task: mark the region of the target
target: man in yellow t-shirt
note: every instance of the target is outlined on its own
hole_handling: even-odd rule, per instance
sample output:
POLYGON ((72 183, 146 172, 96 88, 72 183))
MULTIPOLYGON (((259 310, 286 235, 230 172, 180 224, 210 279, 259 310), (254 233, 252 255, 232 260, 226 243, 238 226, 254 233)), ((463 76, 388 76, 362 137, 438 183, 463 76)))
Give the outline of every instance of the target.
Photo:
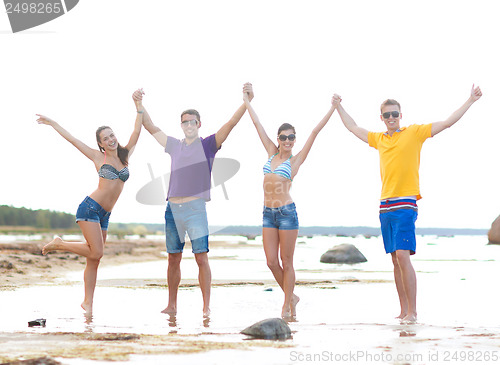
MULTIPOLYGON (((415 226, 418 210, 416 201, 421 198, 419 187, 419 177, 420 151, 425 140, 452 126, 461 118, 474 102, 478 100, 482 95, 480 88, 473 85, 470 96, 465 103, 445 120, 425 125, 411 125, 405 128, 400 126, 400 121, 402 117, 400 104, 396 100, 388 99, 382 103, 380 116, 388 131, 381 133, 370 132, 358 126, 355 122, 339 103, 337 109, 345 127, 357 137, 379 151, 382 188, 380 211, 381 228, 386 252, 391 254, 394 267, 394 275, 401 308, 401 312, 398 317, 403 323, 415 323, 417 319, 416 300, 416 275, 409 256, 414 254, 416 249, 415 226)), ((333 96, 341 101, 340 95, 333 96)))

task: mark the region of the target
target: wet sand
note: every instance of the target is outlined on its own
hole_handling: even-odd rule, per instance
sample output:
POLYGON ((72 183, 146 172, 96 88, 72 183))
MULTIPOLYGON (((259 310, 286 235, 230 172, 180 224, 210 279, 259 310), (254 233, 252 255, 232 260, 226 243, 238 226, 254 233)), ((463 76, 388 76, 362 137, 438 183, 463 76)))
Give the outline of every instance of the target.
MULTIPOLYGON (((3 279, 0 283, 0 290, 14 289, 33 284, 55 282, 69 272, 76 272, 85 268, 85 258, 75 254, 64 252, 52 252, 45 256, 41 254, 42 247, 47 242, 19 241, 6 243, 0 242, 0 275, 3 279)), ((133 240, 121 239, 109 239, 106 243, 104 255, 100 264, 100 269, 130 263, 166 260, 165 249, 165 244, 163 240, 137 239, 133 240)), ((225 241, 214 240, 210 243, 212 247, 228 246, 232 244, 225 241)))
POLYGON ((201 312, 201 295, 197 284, 194 258, 186 252, 183 262, 183 279, 179 293, 179 311, 175 318, 161 313, 167 302, 166 269, 163 241, 110 241, 102 262, 92 317, 85 316, 79 307, 83 292, 81 278, 84 260, 56 252, 43 258, 34 248, 39 243, 22 243, 0 250, 0 262, 6 262, 1 269, 2 283, 0 294, 0 363, 47 357, 64 364, 88 364, 125 362, 129 364, 194 364, 272 363, 277 364, 333 363, 447 364, 452 363, 500 363, 500 325, 495 315, 497 304, 496 290, 487 283, 499 274, 500 247, 484 247, 479 243, 469 244, 475 256, 460 252, 457 240, 430 242, 415 261, 419 286, 419 324, 402 326, 394 317, 397 313, 397 301, 390 266, 380 254, 377 239, 355 241, 369 261, 365 266, 321 265, 312 260, 317 254, 313 241, 297 245, 296 257, 297 281, 296 292, 300 297, 297 322, 289 322, 294 338, 284 341, 249 340, 239 331, 259 320, 278 316, 283 298, 266 267, 260 245, 234 242, 211 242, 211 263, 214 279, 210 319, 203 319, 201 312), (28 328, 27 320, 46 317, 48 326, 28 328), (451 255, 447 245, 454 245, 451 255))

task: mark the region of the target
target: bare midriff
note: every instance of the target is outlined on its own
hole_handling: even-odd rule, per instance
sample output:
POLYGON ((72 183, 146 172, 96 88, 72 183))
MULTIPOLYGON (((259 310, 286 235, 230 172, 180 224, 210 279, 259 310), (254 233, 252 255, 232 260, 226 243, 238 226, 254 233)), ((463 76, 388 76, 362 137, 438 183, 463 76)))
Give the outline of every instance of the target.
POLYGON ((289 193, 290 189, 292 185, 292 181, 285 178, 276 174, 269 173, 264 175, 263 190, 264 188, 264 205, 267 207, 274 208, 286 205, 293 203, 293 200, 289 193))
POLYGON ((124 182, 119 179, 112 180, 101 178, 99 178, 99 183, 98 188, 89 196, 94 200, 105 210, 108 212, 111 212, 122 191, 124 186, 124 182))
POLYGON ((169 197, 168 200, 169 201, 175 204, 181 204, 186 203, 197 199, 201 199, 198 197, 189 196, 187 197, 169 197))

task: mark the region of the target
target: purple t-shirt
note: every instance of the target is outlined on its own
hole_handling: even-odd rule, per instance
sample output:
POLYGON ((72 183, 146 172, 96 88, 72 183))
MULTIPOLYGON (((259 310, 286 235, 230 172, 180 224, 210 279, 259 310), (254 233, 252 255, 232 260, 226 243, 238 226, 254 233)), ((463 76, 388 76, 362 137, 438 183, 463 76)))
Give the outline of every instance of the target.
POLYGON ((171 155, 171 169, 167 200, 171 197, 198 197, 210 201, 211 175, 212 167, 215 155, 218 150, 214 133, 206 138, 200 138, 187 146, 184 140, 179 140, 168 135, 165 152, 171 155))

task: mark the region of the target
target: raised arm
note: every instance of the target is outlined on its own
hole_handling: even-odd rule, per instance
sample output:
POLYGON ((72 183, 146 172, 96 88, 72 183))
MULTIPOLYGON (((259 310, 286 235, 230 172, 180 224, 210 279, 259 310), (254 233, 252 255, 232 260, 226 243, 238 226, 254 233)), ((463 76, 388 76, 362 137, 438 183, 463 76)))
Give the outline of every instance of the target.
POLYGON ((368 130, 358 126, 353 119, 345 110, 339 102, 339 104, 337 108, 337 110, 343 123, 345 127, 357 137, 363 141, 367 143, 368 143, 368 130))
MULTIPOLYGON (((165 148, 167 143, 167 136, 158 126, 154 125, 146 109, 142 105, 143 114, 142 119, 142 123, 144 127, 157 141, 161 145, 165 148)), ((142 101, 142 93, 138 91, 134 92, 133 96, 134 102, 142 101)))
MULTIPOLYGON (((232 130, 240 120, 246 110, 246 106, 244 102, 232 116, 229 121, 224 124, 217 132, 215 136, 216 140, 217 148, 219 148, 226 139, 232 130)), ((253 91, 250 96, 250 101, 253 97, 253 91)))
POLYGON ((338 106, 341 100, 340 96, 335 94, 331 100, 331 106, 327 113, 312 131, 304 146, 300 152, 296 155, 294 159, 293 164, 297 169, 303 163, 307 157, 317 136, 327 123, 331 117, 333 113, 338 106))
POLYGON ((137 143, 141 130, 144 110, 142 104, 142 96, 144 93, 142 89, 138 89, 139 90, 135 91, 141 94, 141 99, 137 100, 133 98, 136 108, 137 112, 136 121, 135 119, 134 129, 132 133, 128 143, 125 148, 129 151, 129 157, 133 152, 137 143))
POLYGON ((88 158, 94 161, 101 153, 97 150, 91 148, 73 136, 65 129, 55 121, 45 116, 39 114, 35 114, 38 116, 37 123, 42 124, 48 125, 54 128, 60 135, 74 146, 88 158))
POLYGON ((250 94, 253 98, 254 93, 253 92, 252 84, 246 83, 243 89, 243 99, 247 109, 263 145, 267 152, 269 156, 275 154, 278 150, 277 146, 274 143, 268 136, 265 130, 260 122, 258 117, 255 111, 250 103, 251 99, 250 98, 250 94))
POLYGON ((472 84, 471 95, 464 104, 447 118, 446 120, 438 122, 432 123, 431 133, 432 137, 455 124, 465 113, 472 105, 474 103, 483 95, 479 87, 475 87, 472 84))

